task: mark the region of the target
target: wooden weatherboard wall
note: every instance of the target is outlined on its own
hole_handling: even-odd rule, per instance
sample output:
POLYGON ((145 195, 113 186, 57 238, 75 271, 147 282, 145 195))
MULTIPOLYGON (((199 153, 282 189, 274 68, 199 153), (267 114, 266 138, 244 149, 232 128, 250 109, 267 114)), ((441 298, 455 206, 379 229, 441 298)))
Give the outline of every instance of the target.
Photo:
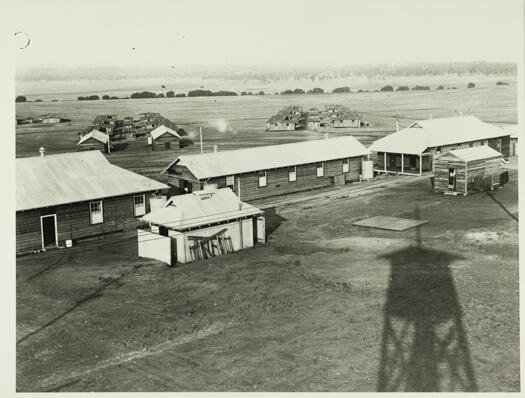
MULTIPOLYGON (((102 199, 103 207, 103 222, 98 224, 90 224, 90 201, 73 203, 69 204, 16 212, 16 250, 18 254, 42 249, 42 236, 40 220, 41 216, 56 214, 57 220, 58 245, 64 245, 66 240, 75 240, 133 228, 139 224, 139 216, 134 216, 134 197, 143 193, 135 193, 129 195, 102 199)), ((146 192, 145 197, 146 212, 150 212, 149 201, 153 192, 146 192)))
POLYGON ((485 188, 484 186, 477 183, 477 179, 482 178, 487 182, 486 188, 493 189, 499 186, 500 180, 500 175, 502 171, 501 160, 498 156, 497 158, 483 159, 466 162, 459 160, 455 160, 448 158, 436 159, 434 163, 435 170, 434 173, 434 189, 439 192, 445 192, 449 191, 449 186, 448 181, 450 168, 456 169, 456 192, 465 195, 485 188))
MULTIPOLYGON (((317 177, 317 162, 296 166, 296 181, 289 181, 289 171, 293 166, 265 170, 267 179, 267 185, 259 188, 259 171, 234 175, 232 189, 236 194, 240 183, 241 200, 251 200, 296 192, 333 185, 335 180, 341 180, 336 176, 344 176, 344 182, 357 181, 361 172, 361 156, 349 158, 349 171, 343 174, 343 159, 324 161, 324 177, 317 177)), ((219 188, 227 187, 227 176, 216 177, 204 180, 197 179, 186 167, 175 164, 168 171, 168 183, 184 193, 184 184, 192 184, 192 190, 202 189, 205 182, 209 184, 217 184, 219 188)))
POLYGON ((168 141, 170 144, 170 150, 177 149, 181 148, 180 147, 180 142, 179 138, 171 134, 167 133, 166 133, 153 140, 152 138, 152 150, 157 151, 162 150, 166 150, 165 145, 168 141))
POLYGON ((107 145, 100 141, 94 138, 91 138, 87 140, 80 144, 78 144, 78 149, 81 150, 99 150, 104 153, 107 153, 107 145))

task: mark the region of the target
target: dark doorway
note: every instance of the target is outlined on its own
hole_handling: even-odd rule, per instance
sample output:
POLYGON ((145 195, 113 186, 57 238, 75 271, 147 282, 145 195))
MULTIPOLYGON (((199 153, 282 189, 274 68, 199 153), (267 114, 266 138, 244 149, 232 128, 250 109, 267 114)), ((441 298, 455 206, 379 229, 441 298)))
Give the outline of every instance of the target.
POLYGON ((395 169, 396 167, 396 159, 397 155, 395 154, 389 154, 388 157, 389 168, 391 169, 395 169))
POLYGON ((171 240, 171 266, 174 266, 177 261, 177 239, 172 237, 171 240))
POLYGON ((165 150, 170 150, 171 148, 171 142, 165 142, 165 150))
POLYGON ((256 244, 257 242, 257 218, 253 218, 252 221, 252 225, 253 239, 253 243, 256 244))
POLYGON ((42 234, 43 248, 56 245, 56 230, 55 225, 56 215, 49 215, 47 216, 43 216, 41 219, 42 234))
POLYGON ((449 172, 448 183, 449 189, 454 190, 456 189, 456 169, 454 168, 449 168, 449 172))
POLYGON ((192 193, 192 183, 185 180, 183 180, 183 190, 187 193, 192 193))
POLYGON ((413 155, 410 155, 409 159, 409 163, 411 168, 414 169, 417 167, 417 156, 413 155))

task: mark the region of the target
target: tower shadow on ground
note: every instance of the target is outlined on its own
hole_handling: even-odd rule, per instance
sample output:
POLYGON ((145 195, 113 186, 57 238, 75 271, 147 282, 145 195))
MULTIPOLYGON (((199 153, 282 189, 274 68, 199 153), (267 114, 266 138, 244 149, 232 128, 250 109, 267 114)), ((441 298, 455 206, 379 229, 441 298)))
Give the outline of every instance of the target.
POLYGON ((415 244, 382 256, 390 261, 391 270, 385 305, 380 364, 378 374, 377 391, 388 392, 404 391, 411 392, 464 391, 477 391, 477 384, 471 362, 466 333, 463 326, 462 313, 450 267, 452 263, 462 257, 449 253, 425 248, 421 242, 421 226, 417 228, 415 244))

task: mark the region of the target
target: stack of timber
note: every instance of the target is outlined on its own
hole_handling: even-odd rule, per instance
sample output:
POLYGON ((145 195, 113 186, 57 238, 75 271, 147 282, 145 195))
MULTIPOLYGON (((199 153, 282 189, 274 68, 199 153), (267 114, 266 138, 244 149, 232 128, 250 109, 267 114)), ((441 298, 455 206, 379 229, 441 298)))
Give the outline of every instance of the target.
POLYGON ((194 262, 195 261, 210 258, 219 255, 230 253, 234 251, 231 239, 231 237, 225 236, 226 228, 208 237, 194 236, 188 236, 188 239, 193 240, 193 245, 189 247, 194 262))

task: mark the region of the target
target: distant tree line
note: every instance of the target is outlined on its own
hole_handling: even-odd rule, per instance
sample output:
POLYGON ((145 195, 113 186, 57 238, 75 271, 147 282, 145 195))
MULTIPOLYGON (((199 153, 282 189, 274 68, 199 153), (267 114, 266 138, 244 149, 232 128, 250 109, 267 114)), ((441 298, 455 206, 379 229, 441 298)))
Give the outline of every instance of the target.
POLYGON ((90 96, 81 96, 77 97, 77 100, 81 101, 86 100, 100 100, 100 97, 97 95, 92 95, 90 96))
POLYGON ((268 83, 290 79, 316 82, 327 81, 335 79, 345 79, 360 76, 371 78, 398 77, 402 76, 449 75, 481 74, 488 75, 517 75, 517 64, 508 62, 492 62, 476 61, 473 62, 416 63, 399 65, 383 64, 372 65, 334 66, 330 67, 306 65, 291 69, 281 66, 266 67, 262 69, 240 66, 233 69, 229 66, 219 67, 215 66, 211 67, 180 67, 167 69, 163 67, 146 68, 126 67, 97 67, 65 68, 58 74, 56 68, 51 67, 23 69, 17 72, 17 79, 26 80, 46 80, 51 81, 62 80, 91 80, 104 79, 113 80, 123 76, 131 79, 142 78, 157 78, 161 80, 167 77, 181 79, 199 77, 204 80, 217 78, 240 82, 249 81, 261 83, 268 83))

